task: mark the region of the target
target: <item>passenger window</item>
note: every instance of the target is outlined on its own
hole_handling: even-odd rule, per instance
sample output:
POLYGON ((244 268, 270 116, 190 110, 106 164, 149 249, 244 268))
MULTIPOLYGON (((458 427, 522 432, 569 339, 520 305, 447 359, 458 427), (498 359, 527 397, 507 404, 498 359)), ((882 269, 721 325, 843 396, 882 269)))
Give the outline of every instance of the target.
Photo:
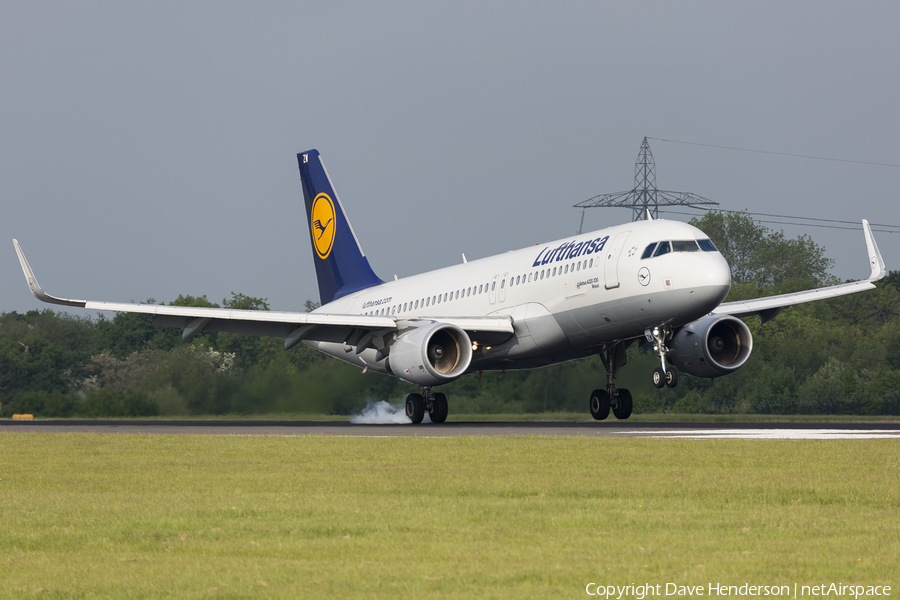
POLYGON ((516 285, 519 285, 520 281, 520 276, 517 276, 516 279, 516 285))
POLYGON ((654 242, 647 246, 647 247, 644 251, 641 257, 641 259, 645 259, 650 257, 653 255, 653 251, 656 247, 658 242, 654 242))
POLYGON ((711 252, 717 251, 717 249, 711 240, 707 239, 698 240, 699 247, 702 251, 711 252))
POLYGON ((593 259, 594 258, 590 259, 588 267, 592 267, 593 265, 593 259))
POLYGON ((581 264, 579 261, 576 265, 576 270, 579 270, 580 272, 581 264))
POLYGON ((543 279, 544 277, 544 271, 543 269, 540 273, 540 278, 543 279))
POLYGON ((496 281, 493 281, 491 287, 491 291, 494 291, 496 288, 496 281))
POLYGON ((685 240, 683 241, 672 241, 673 252, 696 252, 700 250, 695 240, 685 240))
POLYGON ((665 242, 660 242, 656 249, 654 253, 654 257, 662 256, 663 255, 669 253, 671 249, 669 241, 663 241, 665 242))

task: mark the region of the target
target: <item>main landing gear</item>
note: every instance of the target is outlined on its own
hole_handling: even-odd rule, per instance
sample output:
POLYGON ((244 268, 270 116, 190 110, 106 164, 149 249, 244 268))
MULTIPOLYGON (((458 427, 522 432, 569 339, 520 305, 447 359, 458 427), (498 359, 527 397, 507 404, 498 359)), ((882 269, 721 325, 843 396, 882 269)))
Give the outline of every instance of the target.
POLYGON ((418 424, 422 422, 426 411, 429 415, 432 423, 439 424, 445 422, 448 415, 448 404, 446 396, 442 393, 433 393, 430 387, 423 387, 424 394, 411 393, 406 396, 405 407, 406 414, 411 420, 413 424, 418 424))
POLYGON ((621 419, 627 419, 632 414, 633 406, 632 394, 626 389, 618 389, 614 382, 620 368, 627 363, 625 352, 631 341, 613 343, 602 350, 600 356, 606 370, 607 380, 606 390, 600 389, 592 391, 590 402, 590 410, 592 417, 598 420, 603 420, 607 418, 611 408, 616 418, 621 419))
POLYGON ((667 324, 649 329, 645 330, 645 338, 654 344, 653 348, 659 358, 661 366, 654 369, 652 376, 652 380, 655 387, 660 388, 667 386, 674 389, 678 382, 678 376, 675 370, 666 368, 665 360, 668 352, 666 341, 671 338, 672 333, 667 324))

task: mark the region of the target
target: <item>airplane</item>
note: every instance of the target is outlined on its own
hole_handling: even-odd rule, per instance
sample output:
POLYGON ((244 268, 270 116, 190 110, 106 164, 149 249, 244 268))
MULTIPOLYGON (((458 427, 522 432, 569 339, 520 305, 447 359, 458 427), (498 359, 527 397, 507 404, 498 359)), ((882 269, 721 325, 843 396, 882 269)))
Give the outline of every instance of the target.
POLYGON ((287 350, 301 343, 363 369, 393 376, 423 389, 405 396, 405 412, 413 423, 421 423, 428 412, 432 423, 443 423, 449 414, 447 396, 433 389, 470 373, 492 370, 532 369, 599 354, 606 372, 606 385, 591 392, 588 409, 595 419, 628 418, 633 412, 632 394, 614 383, 631 343, 651 344, 660 364, 651 374, 655 387, 676 386, 679 371, 709 379, 733 373, 747 363, 753 347, 752 333, 740 318, 757 315, 763 324, 789 306, 873 289, 887 271, 868 222, 862 221, 871 272, 868 279, 806 291, 751 300, 723 303, 731 284, 730 266, 704 232, 684 222, 646 219, 472 261, 462 263, 407 278, 383 281, 373 272, 318 151, 313 149, 297 155, 321 304, 312 312, 277 312, 102 302, 59 298, 43 292, 17 240, 13 241, 31 293, 42 302, 94 310, 155 314, 153 324, 181 328, 185 341, 203 330, 281 337, 287 350))

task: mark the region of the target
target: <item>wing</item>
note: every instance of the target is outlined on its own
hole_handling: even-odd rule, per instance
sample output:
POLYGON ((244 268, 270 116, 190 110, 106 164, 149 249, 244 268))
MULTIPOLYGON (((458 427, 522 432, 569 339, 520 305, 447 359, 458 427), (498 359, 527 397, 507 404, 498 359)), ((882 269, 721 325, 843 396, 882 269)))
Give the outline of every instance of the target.
POLYGON ((806 291, 743 301, 729 302, 721 304, 714 312, 718 314, 726 314, 738 317, 759 315, 760 323, 764 323, 772 319, 786 307, 803 303, 855 293, 875 288, 873 282, 883 278, 886 274, 886 267, 867 220, 862 221, 871 271, 869 279, 806 291))
POLYGON ((378 347, 379 339, 418 325, 417 321, 438 321, 456 325, 466 331, 474 341, 480 344, 491 344, 510 337, 514 331, 511 316, 411 319, 398 319, 390 316, 264 311, 104 302, 61 298, 47 294, 40 286, 18 242, 13 240, 28 285, 33 295, 43 302, 92 310, 154 314, 153 325, 176 327, 182 329, 184 339, 188 339, 203 330, 280 337, 285 338, 285 350, 305 340, 341 343, 356 347, 359 353, 367 347, 378 347))

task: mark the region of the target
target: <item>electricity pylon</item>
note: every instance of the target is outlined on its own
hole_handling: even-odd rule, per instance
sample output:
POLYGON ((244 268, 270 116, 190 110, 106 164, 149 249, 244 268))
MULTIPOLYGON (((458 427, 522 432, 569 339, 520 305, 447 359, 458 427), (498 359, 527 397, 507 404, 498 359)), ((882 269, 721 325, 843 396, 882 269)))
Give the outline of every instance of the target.
POLYGON ((597 195, 573 206, 583 209, 579 234, 583 226, 585 208, 599 207, 630 207, 633 211, 633 222, 649 217, 657 219, 659 206, 696 206, 701 205, 718 206, 718 203, 689 192, 676 192, 656 189, 655 163, 646 137, 644 137, 635 165, 634 188, 628 191, 597 195))

